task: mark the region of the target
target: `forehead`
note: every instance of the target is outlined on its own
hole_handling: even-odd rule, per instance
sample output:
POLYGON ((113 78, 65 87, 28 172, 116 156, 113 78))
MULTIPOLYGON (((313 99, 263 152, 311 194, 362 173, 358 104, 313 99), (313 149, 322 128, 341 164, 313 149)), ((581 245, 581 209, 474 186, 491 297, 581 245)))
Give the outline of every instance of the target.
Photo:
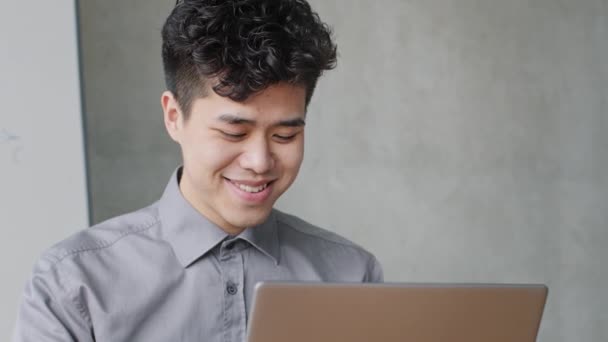
POLYGON ((306 92, 305 87, 286 83, 280 83, 271 86, 257 93, 253 94, 244 101, 235 101, 227 97, 221 96, 209 89, 206 96, 193 100, 192 111, 193 116, 200 116, 208 120, 217 120, 230 116, 258 122, 273 121, 280 119, 304 117, 306 110, 306 92))

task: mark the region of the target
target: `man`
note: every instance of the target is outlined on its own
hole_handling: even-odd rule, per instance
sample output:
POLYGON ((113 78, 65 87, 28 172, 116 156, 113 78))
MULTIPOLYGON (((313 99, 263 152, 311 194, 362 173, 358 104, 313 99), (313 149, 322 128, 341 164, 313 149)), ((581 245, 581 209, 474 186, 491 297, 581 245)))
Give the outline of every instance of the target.
POLYGON ((183 164, 172 176, 160 200, 148 207, 110 220, 81 232, 51 248, 37 263, 22 300, 14 341, 147 341, 244 341, 254 285, 261 280, 359 282, 382 281, 382 271, 374 256, 345 239, 272 208, 275 202, 295 180, 303 158, 306 111, 319 75, 335 66, 336 50, 328 29, 304 0, 186 0, 177 4, 164 25, 162 51, 167 87, 161 98, 165 126, 171 138, 181 146, 183 164))

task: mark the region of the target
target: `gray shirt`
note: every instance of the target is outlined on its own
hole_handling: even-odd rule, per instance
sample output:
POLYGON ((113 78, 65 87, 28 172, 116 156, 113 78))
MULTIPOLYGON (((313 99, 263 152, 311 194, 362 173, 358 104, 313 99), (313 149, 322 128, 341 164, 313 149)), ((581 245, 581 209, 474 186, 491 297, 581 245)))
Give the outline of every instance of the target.
POLYGON ((375 257, 360 247, 335 234, 312 225, 296 217, 274 210, 264 224, 247 229, 235 237, 231 237, 196 211, 182 196, 178 188, 179 176, 178 170, 172 177, 160 200, 148 207, 110 220, 76 234, 46 251, 35 266, 22 298, 13 342, 82 341, 134 342, 139 341, 215 341, 220 342, 245 341, 247 321, 255 284, 263 280, 342 282, 382 282, 382 270, 375 257))

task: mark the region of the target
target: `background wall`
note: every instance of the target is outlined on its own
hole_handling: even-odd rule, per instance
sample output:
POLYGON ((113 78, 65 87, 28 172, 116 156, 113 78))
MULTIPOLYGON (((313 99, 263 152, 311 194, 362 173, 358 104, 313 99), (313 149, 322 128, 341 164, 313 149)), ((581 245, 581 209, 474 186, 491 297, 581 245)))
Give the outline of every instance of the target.
MULTIPOLYGON (((323 19, 334 27, 340 51, 339 67, 322 78, 309 112, 306 159, 299 179, 278 206, 348 237, 372 250, 383 263, 388 281, 505 282, 541 282, 550 285, 550 296, 538 341, 607 341, 608 299, 604 292, 608 282, 606 267, 608 238, 608 102, 608 3, 604 0, 420 1, 310 0, 323 19)), ((143 206, 159 197, 171 172, 180 160, 178 149, 167 137, 162 125, 159 97, 163 87, 160 53, 160 27, 175 1, 169 0, 80 0, 86 108, 93 215, 94 222, 143 206)))
POLYGON ((0 1, 0 121, 0 315, 0 341, 9 341, 25 284, 35 261, 50 245, 86 226, 88 222, 85 165, 78 56, 75 0, 52 1, 44 0, 26 1, 0 1))

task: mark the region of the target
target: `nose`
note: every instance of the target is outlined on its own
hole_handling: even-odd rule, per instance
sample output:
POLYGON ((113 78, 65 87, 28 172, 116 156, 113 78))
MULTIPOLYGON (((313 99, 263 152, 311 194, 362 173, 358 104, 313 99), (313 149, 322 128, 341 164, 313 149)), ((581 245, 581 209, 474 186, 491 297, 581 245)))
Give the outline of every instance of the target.
POLYGON ((274 168, 275 162, 274 156, 270 150, 270 147, 265 138, 260 138, 251 141, 246 145, 245 150, 242 154, 240 160, 240 166, 257 174, 262 174, 266 173, 274 168))

